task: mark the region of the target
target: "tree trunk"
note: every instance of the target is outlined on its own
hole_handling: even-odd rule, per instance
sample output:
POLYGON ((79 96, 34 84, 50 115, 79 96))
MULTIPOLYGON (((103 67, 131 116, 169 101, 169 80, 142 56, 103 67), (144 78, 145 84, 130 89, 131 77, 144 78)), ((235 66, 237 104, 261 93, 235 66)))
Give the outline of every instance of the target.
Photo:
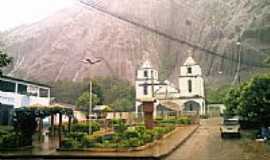
POLYGON ((40 142, 42 137, 43 123, 43 119, 41 117, 39 120, 39 140, 40 142))
POLYGON ((69 116, 68 123, 68 132, 71 132, 71 116, 69 116))
POLYGON ((59 128, 58 132, 59 136, 59 148, 63 147, 62 146, 62 113, 59 113, 59 128))
POLYGON ((54 123, 54 114, 52 114, 51 117, 51 135, 55 136, 55 132, 54 123))

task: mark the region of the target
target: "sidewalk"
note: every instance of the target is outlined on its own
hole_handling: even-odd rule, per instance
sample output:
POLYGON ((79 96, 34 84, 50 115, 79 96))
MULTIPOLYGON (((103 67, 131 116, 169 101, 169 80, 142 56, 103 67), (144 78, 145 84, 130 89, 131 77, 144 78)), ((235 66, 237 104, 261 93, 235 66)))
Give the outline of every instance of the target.
POLYGON ((114 158, 118 158, 122 159, 125 158, 129 159, 130 158, 139 159, 144 158, 157 159, 165 157, 171 153, 178 147, 182 144, 196 131, 199 126, 200 125, 190 125, 192 126, 178 127, 177 127, 174 133, 168 137, 161 140, 160 140, 158 144, 154 146, 141 151, 119 152, 102 152, 80 151, 62 151, 56 152, 58 151, 47 153, 49 154, 35 153, 30 154, 28 153, 18 153, 18 154, 15 152, 11 154, 5 155, 0 155, 0 159, 3 158, 15 158, 13 157, 30 158, 100 158, 105 159, 114 158))

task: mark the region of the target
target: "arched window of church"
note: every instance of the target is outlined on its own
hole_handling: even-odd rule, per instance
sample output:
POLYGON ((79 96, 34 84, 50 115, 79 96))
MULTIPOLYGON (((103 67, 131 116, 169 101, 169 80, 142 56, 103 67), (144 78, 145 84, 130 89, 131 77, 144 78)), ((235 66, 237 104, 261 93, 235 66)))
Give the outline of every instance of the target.
POLYGON ((190 67, 189 68, 188 66, 187 71, 190 75, 192 72, 192 68, 190 67))
POLYGON ((190 111, 193 111, 193 106, 191 102, 190 104, 189 108, 190 106, 190 111))
POLYGON ((188 80, 188 90, 191 94, 192 90, 192 81, 190 80, 188 80))
POLYGON ((143 87, 143 91, 144 95, 148 95, 148 87, 146 83, 143 87))
POLYGON ((144 71, 144 77, 148 77, 148 71, 146 71, 148 70, 144 71))

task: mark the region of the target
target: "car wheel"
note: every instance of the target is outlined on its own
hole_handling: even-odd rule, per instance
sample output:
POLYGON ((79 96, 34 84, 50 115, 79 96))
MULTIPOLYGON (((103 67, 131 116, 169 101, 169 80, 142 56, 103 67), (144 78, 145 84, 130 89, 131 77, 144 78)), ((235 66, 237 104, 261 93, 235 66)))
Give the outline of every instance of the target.
POLYGON ((224 138, 224 133, 221 133, 221 138, 224 138))
POLYGON ((241 138, 241 134, 239 133, 237 133, 237 137, 240 138, 241 138))

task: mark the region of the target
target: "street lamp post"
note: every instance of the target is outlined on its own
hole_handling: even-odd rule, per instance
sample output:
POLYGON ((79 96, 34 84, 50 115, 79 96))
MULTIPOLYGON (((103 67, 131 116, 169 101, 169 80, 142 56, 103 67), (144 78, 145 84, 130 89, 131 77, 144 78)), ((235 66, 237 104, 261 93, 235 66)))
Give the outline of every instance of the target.
MULTIPOLYGON (((93 134, 92 133, 91 121, 92 109, 92 82, 90 78, 89 83, 89 108, 88 112, 89 122, 89 135, 93 134)), ((99 59, 95 61, 93 61, 89 58, 85 58, 87 59, 81 60, 81 62, 90 64, 91 65, 97 64, 98 63, 102 61, 102 59, 99 59)))
POLYGON ((238 52, 239 58, 238 56, 239 61, 238 66, 238 82, 240 86, 241 81, 240 77, 241 63, 241 42, 239 41, 235 44, 239 47, 238 48, 239 52, 238 50, 239 54, 238 52))
POLYGON ((92 82, 90 79, 89 84, 89 135, 93 134, 92 133, 91 121, 92 109, 92 82))
POLYGON ((236 83, 238 79, 239 86, 241 82, 240 77, 241 63, 241 44, 240 40, 236 42, 236 43, 238 50, 238 61, 237 70, 234 78, 232 82, 232 84, 236 84, 236 83))
POLYGON ((240 76, 241 62, 241 42, 239 41, 235 44, 238 46, 238 50, 239 54, 238 52, 239 57, 238 70, 238 82, 240 86, 241 81, 240 76))

